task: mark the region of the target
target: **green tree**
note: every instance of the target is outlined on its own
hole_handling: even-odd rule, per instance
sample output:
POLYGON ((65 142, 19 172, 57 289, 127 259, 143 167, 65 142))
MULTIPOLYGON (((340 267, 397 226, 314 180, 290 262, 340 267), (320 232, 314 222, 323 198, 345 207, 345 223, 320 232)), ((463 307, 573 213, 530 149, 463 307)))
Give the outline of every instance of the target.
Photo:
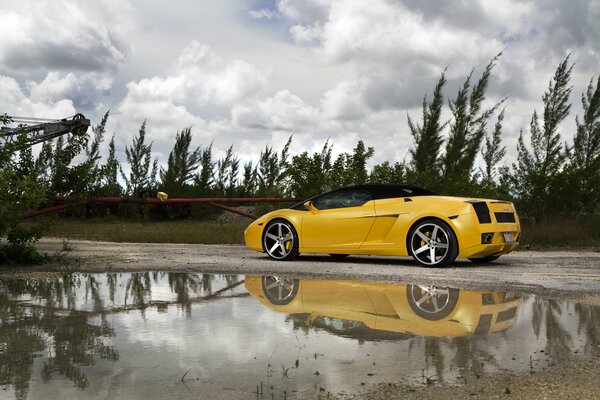
POLYGON ((80 197, 85 197, 89 191, 88 166, 85 162, 77 164, 72 163, 76 156, 77 156, 85 150, 88 142, 88 135, 73 135, 68 138, 66 144, 63 136, 58 137, 54 149, 51 165, 51 184, 50 191, 52 195, 74 195, 80 197))
POLYGON ((600 76, 594 85, 593 77, 586 90, 582 95, 583 118, 576 117, 576 124, 577 130, 574 139, 574 143, 571 149, 572 155, 570 166, 570 180, 576 183, 575 196, 578 200, 577 208, 591 215, 595 212, 600 201, 600 76))
POLYGON ((524 141, 523 132, 520 133, 517 149, 518 153, 517 163, 513 165, 514 174, 512 181, 513 191, 520 202, 525 212, 537 217, 547 217, 551 209, 561 202, 555 195, 560 181, 562 169, 566 156, 558 129, 561 122, 568 116, 570 109, 569 98, 572 88, 569 84, 572 68, 568 55, 558 66, 547 90, 542 97, 544 106, 543 121, 541 125, 536 111, 534 111, 530 124, 530 142, 532 151, 530 152, 524 141))
POLYGON ((100 147, 104 139, 104 135, 106 130, 106 125, 110 111, 107 111, 102 118, 100 123, 92 128, 92 140, 86 145, 85 150, 86 159, 82 166, 82 174, 85 179, 86 188, 85 193, 87 195, 99 195, 103 184, 102 179, 102 168, 100 164, 101 157, 100 154, 100 147))
POLYGON ((46 142, 42 144, 42 146, 35 162, 35 169, 38 180, 47 192, 50 190, 52 178, 53 160, 53 147, 51 142, 46 142))
POLYGON ((332 146, 327 140, 320 152, 315 152, 311 157, 307 151, 292 157, 291 165, 288 170, 289 186, 289 192, 291 196, 303 198, 308 198, 320 193, 331 188, 329 180, 332 167, 332 146))
POLYGON ((440 154, 443 141, 442 132, 448 122, 442 122, 441 117, 443 106, 443 97, 442 90, 446 82, 444 70, 433 91, 433 97, 431 102, 427 103, 427 96, 424 95, 422 109, 422 124, 415 123, 408 115, 408 123, 411 134, 414 140, 414 147, 410 149, 411 159, 408 172, 411 180, 427 187, 439 187, 441 178, 441 165, 440 154))
MULTIPOLYGON (((25 213, 39 207, 45 199, 45 191, 38 181, 35 174, 33 158, 24 133, 20 132, 15 141, 0 144, 0 202, 0 262, 14 261, 31 262, 39 261, 41 257, 31 244, 41 237, 43 227, 39 225, 23 225, 21 218, 25 213)), ((11 124, 11 119, 5 115, 0 115, 0 125, 11 124)))
POLYGON ((483 109, 486 91, 492 71, 501 54, 501 52, 489 62, 477 83, 471 88, 472 70, 454 99, 450 100, 449 104, 452 115, 452 120, 450 124, 450 132, 446 147, 446 152, 443 158, 443 172, 444 186, 449 193, 456 194, 463 191, 472 184, 471 175, 475 160, 486 132, 486 127, 488 120, 502 101, 487 109, 483 109))
POLYGON ((226 152, 225 157, 217 161, 216 168, 217 173, 215 183, 215 188, 220 196, 226 196, 230 197, 233 196, 238 184, 238 180, 237 175, 238 175, 240 162, 237 156, 233 151, 233 145, 231 145, 226 152))
POLYGON ((486 134, 484 146, 482 152, 481 152, 484 163, 483 178, 484 183, 489 185, 493 184, 497 169, 500 162, 506 154, 506 147, 502 145, 501 135, 502 133, 502 125, 505 113, 505 109, 503 109, 498 116, 492 136, 486 134))
POLYGON ((205 196, 211 193, 214 180, 214 176, 215 162, 213 161, 212 150, 212 143, 207 147, 201 150, 200 165, 199 170, 194 179, 194 187, 199 196, 205 196))
POLYGON ((261 151, 257 167, 258 189, 259 196, 280 196, 287 192, 286 181, 289 165, 288 159, 289 155, 289 149, 292 141, 293 135, 289 137, 280 154, 270 146, 266 146, 264 150, 261 151))
POLYGON ((126 147, 125 151, 126 155, 126 160, 130 167, 130 171, 128 177, 121 169, 121 174, 126 186, 126 193, 129 195, 136 195, 143 189, 151 188, 155 184, 157 168, 157 160, 152 161, 152 157, 151 153, 152 147, 152 143, 148 144, 145 143, 146 133, 146 121, 144 121, 141 126, 137 135, 133 138, 131 146, 126 147))
POLYGON ((389 161, 384 161, 383 163, 375 165, 372 169, 368 179, 369 183, 392 184, 403 184, 406 180, 406 167, 404 163, 399 163, 397 162, 392 165, 389 161))
POLYGON ((258 179, 258 175, 256 167, 254 167, 251 161, 244 164, 243 171, 243 176, 241 192, 241 196, 245 197, 249 197, 255 195, 258 187, 257 183, 258 179))
POLYGON ((122 189, 118 181, 118 173, 120 168, 120 164, 116 157, 115 142, 114 134, 110 139, 107 159, 101 170, 102 182, 102 190, 104 195, 113 196, 120 196, 122 192, 122 189))
POLYGON ((340 154, 333 164, 331 172, 331 183, 334 188, 338 188, 353 185, 359 185, 367 183, 369 177, 366 166, 367 162, 374 154, 374 150, 371 146, 367 148, 362 140, 359 140, 352 154, 344 153, 340 154))
POLYGON ((491 135, 486 133, 484 145, 481 154, 483 159, 484 165, 480 170, 478 174, 481 178, 478 186, 472 194, 483 197, 502 198, 509 198, 508 191, 504 186, 505 182, 502 176, 508 172, 507 167, 499 165, 506 153, 506 147, 502 145, 502 141, 501 137, 502 131, 502 125, 505 113, 505 109, 503 109, 498 116, 494 129, 491 135))
POLYGON ((174 197, 185 196, 188 192, 201 160, 202 154, 201 148, 197 147, 192 151, 190 148, 192 138, 191 127, 184 129, 176 134, 174 147, 170 153, 166 169, 161 169, 160 175, 161 181, 161 188, 174 197))

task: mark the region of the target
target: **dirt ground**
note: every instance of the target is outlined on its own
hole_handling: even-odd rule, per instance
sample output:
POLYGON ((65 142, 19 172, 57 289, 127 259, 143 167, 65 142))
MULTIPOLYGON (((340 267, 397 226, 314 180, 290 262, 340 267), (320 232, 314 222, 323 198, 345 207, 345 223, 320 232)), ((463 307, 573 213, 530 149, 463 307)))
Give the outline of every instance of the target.
MULTIPOLYGON (((70 249, 59 261, 52 264, 25 268, 2 268, 7 273, 42 271, 46 272, 70 270, 83 272, 126 271, 130 272, 154 270, 188 272, 209 272, 233 274, 283 274, 330 279, 350 279, 400 281, 407 283, 430 284, 477 290, 493 290, 531 293, 546 297, 583 301, 600 305, 600 252, 582 252, 550 251, 544 252, 522 251, 509 254, 490 264, 476 264, 466 260, 458 260, 453 267, 441 269, 423 268, 407 257, 352 256, 342 260, 334 259, 327 255, 301 255, 297 260, 289 262, 272 261, 266 255, 249 251, 238 245, 145 244, 71 241, 67 245, 70 249)), ((51 255, 60 253, 64 247, 62 239, 44 239, 38 244, 39 250, 51 255)))
POLYGON ((555 367, 540 372, 515 374, 507 372, 501 374, 467 379, 464 385, 459 386, 437 385, 416 388, 393 383, 376 385, 359 394, 344 396, 330 396, 329 399, 350 400, 360 399, 381 400, 439 399, 454 400, 469 398, 484 399, 598 399, 598 385, 597 380, 600 370, 600 358, 588 360, 572 360, 566 361, 555 367))
MULTIPOLYGON (((544 297, 600 304, 600 253, 555 251, 542 252, 522 251, 505 256, 490 265, 475 264, 467 260, 458 260, 453 267, 444 269, 429 269, 420 267, 409 258, 354 256, 341 260, 334 259, 326 255, 301 255, 298 260, 290 262, 274 262, 262 254, 247 251, 243 246, 224 245, 143 244, 70 241, 66 247, 61 239, 44 239, 38 245, 40 250, 51 255, 63 253, 53 264, 28 267, 2 266, 0 275, 51 274, 67 271, 90 272, 130 272, 154 270, 180 272, 208 272, 232 274, 281 274, 330 279, 355 279, 397 281, 472 289, 479 289, 531 293, 544 297)), ((597 398, 597 378, 600 374, 600 357, 589 359, 575 359, 563 361, 546 370, 530 373, 513 374, 509 371, 479 378, 470 378, 459 386, 433 385, 425 387, 410 387, 397 382, 366 386, 363 393, 349 396, 329 394, 338 399, 424 399, 443 397, 447 399, 478 398, 517 398, 540 399, 569 398, 587 399, 597 398)))

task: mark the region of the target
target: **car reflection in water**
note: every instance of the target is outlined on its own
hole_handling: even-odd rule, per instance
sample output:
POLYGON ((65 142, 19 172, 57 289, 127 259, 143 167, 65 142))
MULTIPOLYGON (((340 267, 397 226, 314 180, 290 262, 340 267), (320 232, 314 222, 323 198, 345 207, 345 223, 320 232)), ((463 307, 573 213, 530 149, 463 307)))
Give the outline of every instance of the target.
POLYGON ((250 294, 272 310, 290 314, 290 317, 304 326, 327 330, 338 335, 366 339, 376 339, 394 338, 394 334, 442 337, 454 337, 486 334, 504 331, 515 324, 521 304, 521 296, 504 292, 478 291, 421 285, 362 281, 301 279, 278 276, 246 276, 245 285, 250 294))

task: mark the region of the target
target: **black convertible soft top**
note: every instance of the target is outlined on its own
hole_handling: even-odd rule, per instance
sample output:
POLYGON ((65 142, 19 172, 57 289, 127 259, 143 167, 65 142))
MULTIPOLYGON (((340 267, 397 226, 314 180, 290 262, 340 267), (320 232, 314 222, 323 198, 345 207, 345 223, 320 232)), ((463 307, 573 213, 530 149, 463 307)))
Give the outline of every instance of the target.
POLYGON ((417 196, 437 195, 435 193, 425 189, 409 185, 381 184, 366 184, 356 186, 346 187, 323 193, 306 200, 291 207, 291 209, 305 210, 306 209, 303 204, 308 200, 312 201, 326 194, 336 192, 350 190, 364 190, 370 192, 373 200, 391 198, 397 198, 417 196))

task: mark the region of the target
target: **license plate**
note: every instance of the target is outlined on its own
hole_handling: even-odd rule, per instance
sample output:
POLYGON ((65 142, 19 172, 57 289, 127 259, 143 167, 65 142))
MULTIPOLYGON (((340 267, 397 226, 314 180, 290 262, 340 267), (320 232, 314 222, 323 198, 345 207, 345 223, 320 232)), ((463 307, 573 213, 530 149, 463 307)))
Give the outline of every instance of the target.
POLYGON ((508 243, 515 243, 515 242, 514 238, 513 233, 509 232, 504 232, 503 234, 505 242, 508 243))

